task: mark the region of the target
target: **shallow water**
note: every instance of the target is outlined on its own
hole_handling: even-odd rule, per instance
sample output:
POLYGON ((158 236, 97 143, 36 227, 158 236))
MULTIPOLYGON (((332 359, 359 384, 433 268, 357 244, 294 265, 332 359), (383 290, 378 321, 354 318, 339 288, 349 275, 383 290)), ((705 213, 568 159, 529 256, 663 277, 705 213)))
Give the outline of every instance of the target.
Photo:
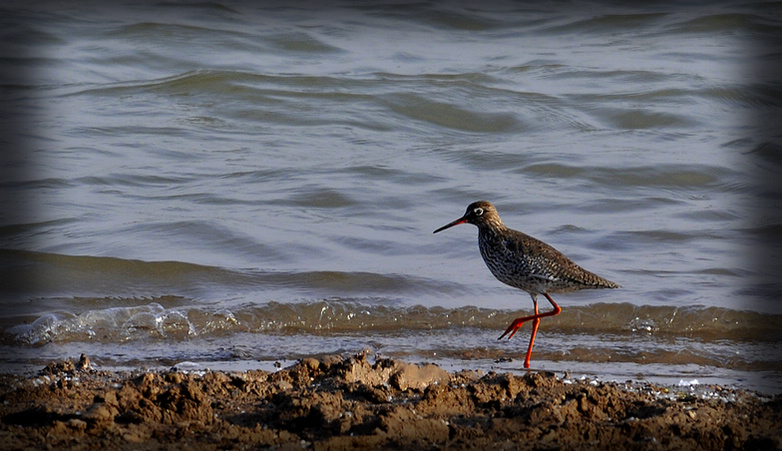
POLYGON ((323 8, 282 3, 143 4, 121 7, 15 5, 4 10, 4 116, 15 125, 4 160, 0 261, 8 282, 0 300, 0 355, 8 368, 36 368, 50 359, 88 354, 97 364, 109 366, 290 359, 316 354, 360 351, 474 367, 520 368, 527 342, 526 328, 510 341, 496 339, 512 319, 531 310, 529 295, 496 282, 478 257, 475 229, 467 224, 433 236, 432 230, 460 216, 472 200, 492 200, 506 224, 550 243, 584 267, 622 285, 622 289, 554 295, 564 313, 542 322, 533 357, 533 367, 606 376, 663 380, 692 377, 768 391, 782 390, 781 305, 775 267, 765 256, 780 253, 775 208, 780 134, 759 118, 777 115, 782 92, 772 70, 781 59, 763 43, 782 31, 782 10, 774 4, 675 4, 625 8, 590 2, 589 8, 537 7, 497 1, 478 5, 336 3, 323 8))

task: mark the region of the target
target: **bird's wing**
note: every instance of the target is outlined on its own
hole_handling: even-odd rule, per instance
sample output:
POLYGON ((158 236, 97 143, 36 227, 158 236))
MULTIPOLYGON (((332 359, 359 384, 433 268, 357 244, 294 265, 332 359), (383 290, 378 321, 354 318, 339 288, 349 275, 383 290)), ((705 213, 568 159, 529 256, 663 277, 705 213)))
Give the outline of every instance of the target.
POLYGON ((504 244, 508 251, 514 254, 519 261, 526 269, 528 275, 542 281, 554 282, 562 277, 560 268, 551 267, 552 264, 560 264, 569 267, 576 267, 575 263, 553 247, 535 238, 517 231, 512 237, 504 240, 504 244))

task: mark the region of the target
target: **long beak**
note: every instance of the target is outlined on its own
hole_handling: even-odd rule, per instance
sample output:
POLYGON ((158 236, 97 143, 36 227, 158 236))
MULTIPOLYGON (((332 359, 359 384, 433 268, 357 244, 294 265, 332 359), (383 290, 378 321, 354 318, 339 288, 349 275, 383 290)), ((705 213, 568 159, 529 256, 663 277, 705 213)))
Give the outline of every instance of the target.
POLYGON ((465 218, 467 217, 462 217, 454 221, 435 230, 433 233, 436 233, 454 226, 465 223, 467 219, 465 218))

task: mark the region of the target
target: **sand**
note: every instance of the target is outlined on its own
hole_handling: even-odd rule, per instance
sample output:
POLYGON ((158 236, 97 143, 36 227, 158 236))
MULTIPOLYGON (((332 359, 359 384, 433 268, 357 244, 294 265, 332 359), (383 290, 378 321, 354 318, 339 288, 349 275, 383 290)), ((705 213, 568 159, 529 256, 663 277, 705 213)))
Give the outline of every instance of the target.
POLYGON ((357 355, 308 358, 277 372, 165 371, 110 372, 92 369, 89 360, 53 362, 35 376, 0 375, 0 449, 264 449, 504 449, 567 450, 596 449, 757 450, 782 449, 782 395, 764 396, 754 392, 702 385, 697 390, 644 383, 573 380, 564 375, 534 371, 521 376, 465 370, 451 373, 431 364, 413 364, 394 360, 357 355))

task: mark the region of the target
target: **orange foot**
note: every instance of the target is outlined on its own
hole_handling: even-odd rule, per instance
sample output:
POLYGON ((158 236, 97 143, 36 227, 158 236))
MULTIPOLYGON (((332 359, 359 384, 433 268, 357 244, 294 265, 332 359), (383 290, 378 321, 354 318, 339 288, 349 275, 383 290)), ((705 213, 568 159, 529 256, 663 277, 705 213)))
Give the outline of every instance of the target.
POLYGON ((518 318, 512 322, 502 335, 497 340, 501 339, 510 333, 508 339, 512 338, 515 334, 521 327, 529 318, 525 317, 526 318, 518 318))

